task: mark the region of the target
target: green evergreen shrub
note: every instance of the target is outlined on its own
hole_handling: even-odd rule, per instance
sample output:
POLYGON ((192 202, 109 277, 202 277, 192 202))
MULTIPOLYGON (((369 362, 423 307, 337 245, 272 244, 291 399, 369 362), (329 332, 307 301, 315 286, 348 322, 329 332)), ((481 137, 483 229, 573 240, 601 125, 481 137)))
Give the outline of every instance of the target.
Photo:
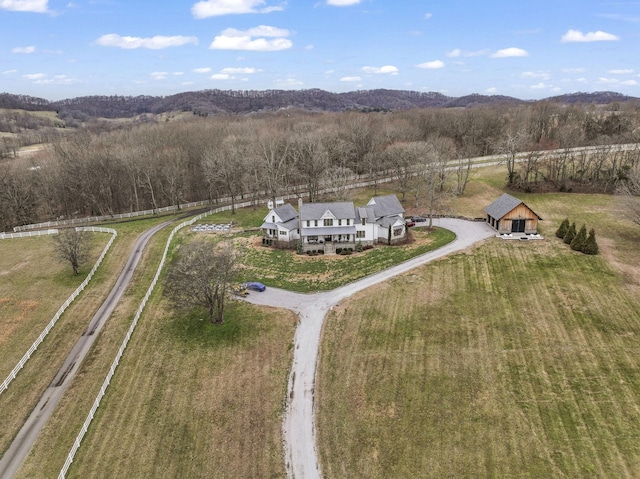
POLYGON ((568 218, 565 218, 560 225, 557 231, 556 230, 556 235, 558 238, 563 239, 569 228, 570 224, 568 218))
POLYGON ((564 243, 569 244, 572 242, 577 233, 576 228, 575 222, 573 223, 571 223, 571 224, 563 238, 564 243))
POLYGON ((583 224, 578 232, 573 239, 570 244, 570 249, 577 251, 582 251, 582 250, 587 238, 587 233, 586 226, 583 224))
POLYGON ((593 255, 597 255, 599 251, 598 245, 596 241, 594 228, 592 228, 589 232, 588 236, 583 245, 582 250, 583 253, 593 255))

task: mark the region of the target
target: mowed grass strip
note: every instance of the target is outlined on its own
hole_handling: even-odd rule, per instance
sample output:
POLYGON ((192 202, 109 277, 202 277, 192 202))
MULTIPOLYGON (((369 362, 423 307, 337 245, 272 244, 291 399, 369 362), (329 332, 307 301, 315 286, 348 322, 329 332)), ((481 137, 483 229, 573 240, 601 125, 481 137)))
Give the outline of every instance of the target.
POLYGON ((291 347, 295 323, 294 313, 273 310, 263 311, 246 303, 232 302, 228 305, 226 323, 220 326, 209 324, 205 312, 196 312, 183 317, 173 315, 162 301, 155 300, 139 324, 117 373, 67 477, 89 478, 122 477, 132 478, 223 477, 263 478, 285 477, 281 432, 283 405, 292 353, 291 347))
POLYGON ((603 256, 590 257, 571 251, 558 240, 524 244, 493 239, 467 254, 454 255, 363 293, 331 313, 325 326, 319 372, 317 425, 321 465, 325 478, 493 477, 640 477, 640 301, 623 286, 621 277, 610 268, 603 256))

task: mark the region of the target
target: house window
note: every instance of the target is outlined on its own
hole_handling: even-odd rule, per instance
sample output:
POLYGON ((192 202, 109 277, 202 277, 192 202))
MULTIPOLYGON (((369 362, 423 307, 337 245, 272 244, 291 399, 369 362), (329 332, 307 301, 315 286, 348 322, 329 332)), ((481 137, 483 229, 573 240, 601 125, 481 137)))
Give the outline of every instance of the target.
POLYGON ((310 220, 307 220, 306 222, 306 226, 309 227, 310 227, 310 220))
POLYGON ((285 231, 279 231, 279 234, 281 235, 285 235, 288 233, 285 231))
POLYGON ((362 218, 361 223, 363 226, 366 225, 366 219, 364 218, 362 218))
POLYGON ((275 223, 276 222, 275 215, 272 215, 272 223, 275 223))
POLYGON ((307 239, 309 243, 313 242, 313 243, 317 242, 318 238, 318 236, 308 236, 307 239))
POLYGON ((393 231, 393 233, 394 237, 401 236, 403 231, 402 228, 395 228, 393 231))
POLYGON ((346 219, 346 225, 349 226, 350 224, 350 219, 346 219))
POLYGON ((333 219, 324 219, 324 226, 333 226, 333 219))
POLYGON ((342 226, 342 219, 338 219, 338 226, 342 226))
POLYGON ((313 225, 317 227, 318 225, 318 220, 314 220, 314 222, 315 224, 313 225))
POLYGON ((356 238, 364 238, 365 236, 365 231, 357 231, 356 234, 356 238))

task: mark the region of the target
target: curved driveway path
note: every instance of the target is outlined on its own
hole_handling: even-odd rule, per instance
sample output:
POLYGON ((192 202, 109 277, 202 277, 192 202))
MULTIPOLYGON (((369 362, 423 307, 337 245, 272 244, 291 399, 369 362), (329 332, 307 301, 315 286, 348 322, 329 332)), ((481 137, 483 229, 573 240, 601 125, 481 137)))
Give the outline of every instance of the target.
POLYGON ((265 292, 248 296, 245 300, 255 304, 286 308, 294 311, 301 317, 295 335, 293 364, 289 379, 287 405, 283 426, 286 465, 288 477, 298 479, 321 479, 321 473, 316 453, 315 432, 314 399, 315 375, 323 322, 326 315, 333 306, 357 292, 436 259, 457 251, 463 250, 480 241, 496 235, 495 231, 485 223, 446 218, 434 220, 434 225, 453 231, 456 235, 456 240, 438 249, 412 259, 383 271, 331 291, 313 294, 305 294, 290 292, 275 288, 268 288, 265 292))

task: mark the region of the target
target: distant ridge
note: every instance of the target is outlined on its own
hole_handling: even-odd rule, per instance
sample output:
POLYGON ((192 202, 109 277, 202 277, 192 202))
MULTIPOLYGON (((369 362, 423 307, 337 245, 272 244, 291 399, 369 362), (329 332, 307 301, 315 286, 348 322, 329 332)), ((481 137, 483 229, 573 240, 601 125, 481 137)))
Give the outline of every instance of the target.
MULTIPOLYGON (((157 114, 175 111, 189 111, 199 115, 232 114, 243 114, 292 108, 311 111, 398 111, 416 108, 468 108, 480 105, 505 104, 514 105, 536 103, 507 96, 473 94, 460 97, 451 97, 439 93, 381 89, 334 93, 318 89, 298 90, 216 90, 190 91, 168 96, 86 96, 51 102, 42 98, 4 93, 0 94, 0 108, 21 109, 32 111, 55 110, 61 115, 77 118, 90 118, 94 117, 113 118, 133 117, 144 114, 157 114)), ((615 102, 636 101, 640 99, 614 92, 575 93, 551 97, 540 101, 547 101, 566 104, 609 104, 615 102)))

